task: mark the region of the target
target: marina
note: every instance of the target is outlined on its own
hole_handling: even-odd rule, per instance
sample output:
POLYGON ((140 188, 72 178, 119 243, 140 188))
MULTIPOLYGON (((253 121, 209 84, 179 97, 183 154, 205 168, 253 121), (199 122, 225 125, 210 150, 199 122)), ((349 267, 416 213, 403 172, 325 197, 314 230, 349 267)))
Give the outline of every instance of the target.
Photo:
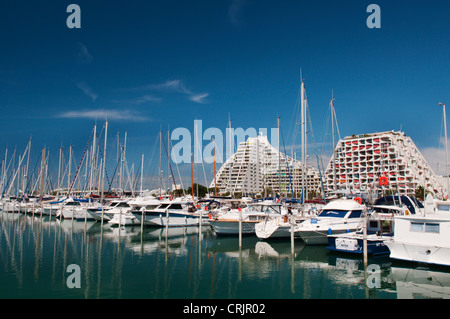
MULTIPOLYGON (((121 1, 85 1, 77 3, 9 2, 0 21, 4 43, 0 55, 0 299, 113 299, 146 299, 136 309, 118 304, 99 306, 97 310, 156 311, 167 316, 185 314, 214 316, 264 313, 271 318, 296 315, 305 310, 300 300, 341 300, 450 299, 450 170, 447 113, 450 75, 449 0, 436 0, 431 3, 387 1, 369 4, 352 1, 254 1, 242 0, 200 1, 196 0, 150 1, 136 0, 133 4, 121 1), (286 302, 285 307, 271 307, 271 301, 286 302)), ((336 316, 342 308, 328 307, 336 316)), ((321 310, 326 303, 317 302, 315 310, 321 310)))
POLYGON ((0 212, 0 252, 2 271, 0 276, 3 287, 0 291, 0 298, 42 298, 46 299, 63 298, 85 298, 216 299, 365 299, 450 298, 450 269, 415 263, 407 263, 389 258, 389 255, 369 256, 367 266, 361 257, 329 251, 324 245, 308 245, 297 237, 293 253, 290 240, 262 240, 255 236, 244 236, 241 246, 237 236, 216 236, 211 226, 175 227, 141 227, 137 225, 116 227, 93 221, 78 221, 74 219, 58 219, 53 216, 7 212, 0 212), (79 288, 69 289, 67 281, 71 273, 66 271, 69 265, 79 265, 81 275, 79 288))

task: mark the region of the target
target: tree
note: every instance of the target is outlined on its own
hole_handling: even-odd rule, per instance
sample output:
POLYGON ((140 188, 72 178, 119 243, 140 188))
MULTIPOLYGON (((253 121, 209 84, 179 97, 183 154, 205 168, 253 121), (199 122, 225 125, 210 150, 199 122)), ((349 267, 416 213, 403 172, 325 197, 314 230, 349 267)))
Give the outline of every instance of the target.
MULTIPOLYGON (((195 182, 193 185, 194 192, 194 196, 196 196, 199 198, 205 197, 206 193, 207 195, 208 188, 202 185, 198 184, 198 195, 197 192, 197 185, 195 182)), ((189 187, 186 191, 186 195, 191 195, 192 193, 192 187, 189 187)))
POLYGON ((419 186, 416 190, 415 188, 415 197, 419 200, 424 201, 425 199, 425 193, 426 193, 424 188, 423 186, 419 186))

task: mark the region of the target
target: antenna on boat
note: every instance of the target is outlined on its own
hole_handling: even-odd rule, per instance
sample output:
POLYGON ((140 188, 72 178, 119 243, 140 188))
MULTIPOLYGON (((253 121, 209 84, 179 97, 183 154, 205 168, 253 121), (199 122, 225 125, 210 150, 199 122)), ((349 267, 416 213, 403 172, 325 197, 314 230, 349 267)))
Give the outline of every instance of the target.
MULTIPOLYGON (((447 194, 448 195, 444 196, 444 199, 448 199, 449 186, 448 175, 448 149, 447 130, 446 112, 446 108, 444 103, 440 102, 439 101, 438 105, 443 107, 443 119, 444 123, 445 143, 445 147, 446 163, 445 167, 446 175, 447 187, 447 191, 446 189, 447 194), (448 197, 446 198, 445 198, 446 196, 448 197)), ((425 190, 424 193, 425 195, 425 190)))

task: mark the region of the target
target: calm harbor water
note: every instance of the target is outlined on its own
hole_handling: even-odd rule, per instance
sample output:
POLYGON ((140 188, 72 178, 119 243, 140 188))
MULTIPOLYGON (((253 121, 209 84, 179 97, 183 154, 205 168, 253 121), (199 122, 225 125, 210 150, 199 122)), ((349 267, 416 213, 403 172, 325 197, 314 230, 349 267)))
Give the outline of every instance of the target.
POLYGON ((450 270, 393 261, 386 256, 369 258, 369 269, 366 273, 362 259, 327 251, 324 246, 306 246, 299 240, 295 240, 295 255, 292 259, 290 241, 265 242, 255 237, 244 237, 241 250, 237 238, 217 238, 211 228, 203 226, 200 237, 197 227, 185 228, 157 229, 134 227, 114 228, 94 222, 60 221, 52 218, 0 212, 0 298, 42 298, 46 299, 61 298, 105 299, 109 298, 184 299, 360 299, 450 298, 450 270), (68 270, 69 265, 77 265, 80 288, 69 288, 68 283, 78 273, 68 270))

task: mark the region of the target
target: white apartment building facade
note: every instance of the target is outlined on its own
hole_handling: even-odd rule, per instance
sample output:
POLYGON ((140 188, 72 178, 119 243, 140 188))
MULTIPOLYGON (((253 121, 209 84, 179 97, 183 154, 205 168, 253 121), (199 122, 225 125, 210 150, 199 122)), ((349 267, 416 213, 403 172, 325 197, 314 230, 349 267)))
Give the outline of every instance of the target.
MULTIPOLYGON (((238 147, 236 152, 230 157, 227 160, 216 173, 216 178, 210 185, 211 189, 217 188, 217 194, 233 194, 240 193, 243 195, 255 196, 260 195, 263 197, 277 194, 281 194, 284 197, 289 196, 300 197, 301 193, 303 176, 302 175, 303 167, 302 163, 280 152, 270 144, 267 138, 260 133, 258 137, 252 138, 248 138, 246 142, 241 142, 238 147)), ((311 166, 307 165, 305 177, 308 193, 311 195, 315 194, 320 197, 321 191, 321 184, 319 171, 311 166)))
POLYGON ((346 190, 356 193, 378 191, 383 187, 391 190, 395 193, 414 195, 416 189, 421 186, 428 191, 434 193, 442 193, 442 186, 437 177, 410 137, 401 132, 390 131, 378 133, 355 135, 342 139, 338 142, 324 175, 327 192, 346 190), (379 180, 384 175, 388 180, 386 185, 381 186, 379 180))

